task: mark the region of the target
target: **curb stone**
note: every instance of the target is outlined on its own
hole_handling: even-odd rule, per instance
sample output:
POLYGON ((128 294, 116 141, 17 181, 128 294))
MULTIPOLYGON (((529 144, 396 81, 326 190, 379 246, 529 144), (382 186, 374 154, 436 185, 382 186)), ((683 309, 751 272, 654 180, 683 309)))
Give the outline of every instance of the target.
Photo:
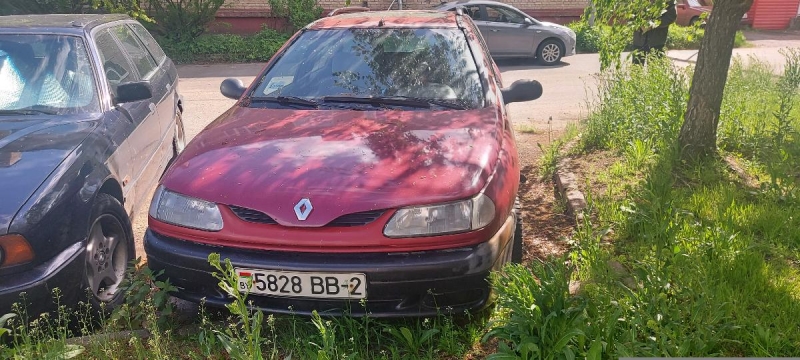
MULTIPOLYGON (((568 170, 571 159, 566 156, 557 162, 556 166, 556 170, 553 174, 555 186, 561 198, 565 200, 568 214, 574 216, 577 221, 582 221, 584 217, 584 211, 587 207, 587 203, 584 195, 579 189, 576 175, 568 170)), ((564 146, 561 152, 567 153, 573 149, 577 143, 577 139, 573 139, 564 146)))

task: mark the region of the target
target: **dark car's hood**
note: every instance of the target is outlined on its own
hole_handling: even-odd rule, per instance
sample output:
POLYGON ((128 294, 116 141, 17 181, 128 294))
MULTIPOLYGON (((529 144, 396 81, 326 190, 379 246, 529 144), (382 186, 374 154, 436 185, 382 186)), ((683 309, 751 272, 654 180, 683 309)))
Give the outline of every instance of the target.
POLYGON ((477 193, 485 184, 496 162, 500 147, 498 113, 492 108, 464 111, 315 111, 256 109, 235 107, 224 114, 193 140, 164 177, 163 183, 168 189, 217 203, 235 205, 265 212, 281 224, 289 226, 322 226, 343 214, 463 199, 477 193), (299 221, 292 208, 303 198, 309 198, 314 209, 306 221, 299 221))
POLYGON ((7 116, 0 116, 0 234, 6 233, 12 219, 24 203, 63 160, 83 141, 94 126, 94 122, 68 117, 44 117, 40 118, 28 117, 15 118, 7 116))

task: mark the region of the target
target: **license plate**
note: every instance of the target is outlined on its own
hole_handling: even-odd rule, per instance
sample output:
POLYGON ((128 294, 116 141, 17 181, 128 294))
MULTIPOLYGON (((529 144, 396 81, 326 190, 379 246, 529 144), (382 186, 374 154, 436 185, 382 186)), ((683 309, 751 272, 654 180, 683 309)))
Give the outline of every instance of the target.
POLYGON ((332 273, 298 272, 238 268, 234 269, 239 277, 238 286, 240 292, 247 292, 250 284, 249 293, 253 294, 273 296, 288 297, 326 298, 341 299, 361 299, 366 298, 366 276, 362 273, 332 273))

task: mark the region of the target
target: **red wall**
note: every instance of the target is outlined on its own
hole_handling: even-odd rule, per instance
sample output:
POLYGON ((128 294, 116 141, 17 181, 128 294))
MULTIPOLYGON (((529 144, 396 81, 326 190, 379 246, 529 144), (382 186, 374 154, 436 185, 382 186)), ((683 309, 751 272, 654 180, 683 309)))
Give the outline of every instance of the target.
POLYGON ((800 4, 800 0, 755 0, 749 16, 752 16, 753 26, 754 29, 769 30, 784 30, 788 28, 790 23, 793 18, 797 17, 798 7, 800 4))

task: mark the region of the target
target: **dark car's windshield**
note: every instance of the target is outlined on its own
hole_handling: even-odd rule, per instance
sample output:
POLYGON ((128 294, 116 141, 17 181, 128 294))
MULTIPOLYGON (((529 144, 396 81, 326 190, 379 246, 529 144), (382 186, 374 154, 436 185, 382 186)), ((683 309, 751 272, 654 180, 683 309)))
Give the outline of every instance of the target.
POLYGON ((81 38, 72 36, 52 35, 0 34, 0 121, 3 115, 45 114, 71 114, 98 111, 98 97, 86 48, 81 38))
POLYGON ((259 85, 251 96, 255 98, 299 98, 324 103, 326 98, 339 104, 344 103, 347 97, 370 99, 391 97, 420 100, 433 100, 433 105, 451 102, 462 108, 479 108, 483 106, 483 97, 481 81, 464 34, 458 29, 342 29, 307 31, 296 40, 260 81, 259 85))

